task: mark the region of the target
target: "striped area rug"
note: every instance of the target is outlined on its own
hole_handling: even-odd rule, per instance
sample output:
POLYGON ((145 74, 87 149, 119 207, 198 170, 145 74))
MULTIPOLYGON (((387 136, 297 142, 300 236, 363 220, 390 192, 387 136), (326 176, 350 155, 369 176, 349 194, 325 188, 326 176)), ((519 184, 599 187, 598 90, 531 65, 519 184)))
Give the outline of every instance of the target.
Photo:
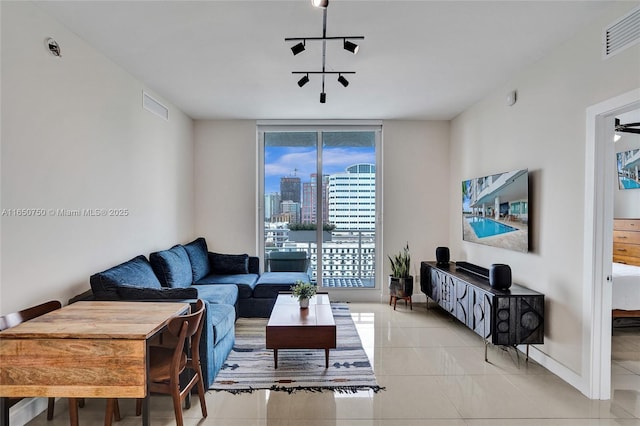
POLYGON ((252 392, 259 389, 265 389, 292 393, 300 390, 311 391, 330 391, 342 393, 354 393, 360 390, 372 390, 376 392, 385 389, 378 385, 369 360, 363 348, 347 304, 341 303, 332 303, 332 310, 336 324, 337 348, 330 351, 329 368, 325 368, 325 353, 323 349, 315 350, 278 350, 278 370, 274 369, 273 350, 265 350, 265 330, 268 319, 258 318, 240 318, 236 324, 236 341, 234 347, 209 390, 225 391, 233 393, 252 392))

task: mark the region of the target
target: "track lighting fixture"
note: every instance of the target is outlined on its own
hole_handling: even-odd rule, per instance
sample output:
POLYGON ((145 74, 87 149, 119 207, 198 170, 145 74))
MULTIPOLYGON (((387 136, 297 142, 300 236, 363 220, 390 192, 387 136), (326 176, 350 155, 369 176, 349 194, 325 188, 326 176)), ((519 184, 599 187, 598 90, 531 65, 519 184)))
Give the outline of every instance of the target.
POLYGON ((305 42, 303 39, 303 41, 291 47, 291 50, 294 56, 297 55, 305 50, 305 42))
POLYGON ((322 91, 320 94, 320 103, 326 103, 326 94, 324 86, 326 74, 338 74, 338 81, 342 86, 347 87, 350 82, 341 74, 355 74, 355 71, 327 71, 326 62, 326 53, 327 41, 334 40, 343 41, 343 48, 351 53, 355 54, 359 51, 359 46, 350 40, 364 39, 364 36, 337 36, 327 37, 327 9, 329 2, 328 0, 311 0, 314 7, 323 8, 323 28, 321 37, 303 37, 285 38, 285 42, 299 42, 290 48, 295 56, 305 50, 305 45, 307 41, 322 41, 322 69, 318 71, 293 71, 292 74, 301 74, 305 75, 298 80, 298 86, 302 87, 309 82, 309 74, 318 74, 322 75, 322 91))
POLYGON ((342 84, 345 88, 346 87, 349 85, 349 81, 344 77, 345 76, 339 75, 338 80, 338 82, 342 84))
POLYGON ((346 39, 345 38, 343 45, 344 49, 354 54, 357 54, 359 50, 359 46, 356 44, 346 39))
POLYGON ((298 81, 298 83, 299 87, 303 87, 305 85, 309 82, 309 79, 308 74, 304 76, 298 81))

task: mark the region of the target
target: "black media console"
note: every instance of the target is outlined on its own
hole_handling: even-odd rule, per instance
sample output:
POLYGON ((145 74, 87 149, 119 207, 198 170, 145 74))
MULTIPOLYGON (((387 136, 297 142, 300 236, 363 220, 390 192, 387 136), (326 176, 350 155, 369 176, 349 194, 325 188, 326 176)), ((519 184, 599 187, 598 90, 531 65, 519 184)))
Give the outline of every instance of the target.
POLYGON ((489 283, 487 269, 464 262, 450 263, 444 266, 438 265, 434 262, 421 262, 420 283, 421 291, 448 312, 485 340, 485 361, 487 361, 487 344, 491 343, 495 345, 512 346, 527 344, 527 359, 529 344, 544 344, 544 295, 514 284, 508 290, 500 290, 492 288, 489 283))

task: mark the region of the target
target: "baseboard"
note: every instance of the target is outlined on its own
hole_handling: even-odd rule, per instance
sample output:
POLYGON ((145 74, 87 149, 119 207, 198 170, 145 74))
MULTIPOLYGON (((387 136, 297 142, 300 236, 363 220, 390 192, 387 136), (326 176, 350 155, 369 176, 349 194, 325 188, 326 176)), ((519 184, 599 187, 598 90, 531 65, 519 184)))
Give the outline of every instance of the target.
MULTIPOLYGON (((585 389, 583 377, 578 374, 566 366, 558 362, 537 348, 533 344, 529 348, 529 357, 548 370, 588 397, 588 394, 585 389)), ((522 352, 526 352, 526 345, 519 345, 518 347, 522 352)))
POLYGON ((34 418, 47 409, 48 402, 48 398, 25 398, 10 408, 10 417, 9 424, 13 426, 22 426, 34 419, 34 418))

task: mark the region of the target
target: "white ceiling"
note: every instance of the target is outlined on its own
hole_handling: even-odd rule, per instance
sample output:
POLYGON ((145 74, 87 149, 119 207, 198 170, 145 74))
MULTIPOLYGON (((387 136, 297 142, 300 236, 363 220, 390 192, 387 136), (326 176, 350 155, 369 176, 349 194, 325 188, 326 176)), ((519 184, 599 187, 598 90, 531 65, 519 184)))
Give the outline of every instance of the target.
POLYGON ((194 119, 451 119, 569 38, 611 5, 611 1, 365 1, 331 0, 327 16, 327 36, 363 35, 360 51, 356 56, 342 49, 341 42, 327 42, 327 70, 350 70, 358 73, 347 77, 352 83, 345 89, 329 74, 326 81, 327 104, 319 104, 320 76, 310 76, 311 82, 300 89, 296 83, 300 76, 290 74, 295 70, 317 70, 321 68, 321 42, 307 42, 307 51, 293 57, 285 37, 317 37, 322 35, 322 11, 311 6, 309 0, 271 1, 42 1, 37 4, 82 38, 194 119))

